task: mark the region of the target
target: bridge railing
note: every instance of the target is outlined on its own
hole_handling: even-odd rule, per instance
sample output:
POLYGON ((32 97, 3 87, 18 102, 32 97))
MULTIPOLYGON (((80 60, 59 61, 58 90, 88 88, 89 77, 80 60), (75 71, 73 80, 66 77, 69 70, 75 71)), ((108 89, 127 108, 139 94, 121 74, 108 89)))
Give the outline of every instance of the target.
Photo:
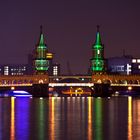
POLYGON ((10 87, 23 86, 32 86, 32 84, 28 84, 30 83, 26 84, 0 84, 0 87, 10 87))
POLYGON ((139 87, 140 85, 140 84, 111 84, 111 86, 132 86, 135 87, 133 86, 139 87))

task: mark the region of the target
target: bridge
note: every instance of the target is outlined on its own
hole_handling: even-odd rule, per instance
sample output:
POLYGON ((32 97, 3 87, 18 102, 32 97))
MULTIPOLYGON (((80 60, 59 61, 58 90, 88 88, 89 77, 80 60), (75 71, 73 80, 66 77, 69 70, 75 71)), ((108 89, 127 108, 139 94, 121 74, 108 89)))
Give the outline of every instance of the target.
POLYGON ((95 83, 103 83, 118 84, 139 84, 140 82, 140 75, 115 75, 117 74, 111 75, 107 74, 103 74, 99 75, 101 74, 95 74, 97 75, 92 75, 92 82, 95 83))
POLYGON ((48 97, 48 87, 49 79, 47 74, 43 75, 29 75, 17 76, 19 75, 15 76, 9 76, 1 75, 0 78, 0 91, 2 92, 10 90, 25 90, 32 94, 33 96, 38 97, 42 96, 47 97, 48 97))
POLYGON ((109 92, 109 89, 113 90, 112 91, 112 93, 116 91, 123 90, 125 90, 126 91, 131 89, 135 90, 140 91, 140 75, 120 75, 98 74, 94 74, 96 75, 88 76, 79 76, 81 75, 75 76, 61 76, 55 77, 51 76, 49 81, 53 81, 49 83, 49 87, 83 87, 87 87, 91 89, 92 89, 96 90, 92 92, 96 93, 95 92, 100 94, 97 95, 102 96, 104 96, 105 93, 109 92))
POLYGON ((91 76, 87 75, 70 75, 50 76, 48 75, 49 63, 49 62, 52 58, 52 54, 48 52, 48 48, 45 43, 44 38, 44 36, 42 30, 42 26, 40 29, 40 36, 34 52, 35 52, 33 61, 34 75, 23 75, 21 76, 17 75, 11 76, 1 75, 0 78, 0 91, 15 89, 23 89, 28 91, 34 95, 35 96, 42 96, 47 97, 48 95, 48 87, 77 87, 75 88, 84 87, 94 88, 95 92, 100 93, 102 93, 98 95, 101 95, 108 92, 108 89, 111 87, 116 90, 119 87, 124 88, 131 86, 138 88, 140 87, 140 75, 116 75, 106 74, 106 71, 104 55, 104 47, 102 44, 99 30, 99 26, 98 25, 97 30, 95 42, 92 46, 92 53, 93 55, 91 59, 91 69, 92 73, 91 76))
MULTIPOLYGON (((94 85, 94 83, 49 83, 49 87, 93 87, 94 85)), ((140 87, 140 84, 110 84, 110 86, 115 87, 140 87)))
POLYGON ((69 75, 53 76, 49 76, 49 83, 60 83, 64 80, 69 79, 76 79, 80 81, 81 84, 81 82, 85 83, 83 82, 88 83, 103 83, 118 84, 139 84, 140 82, 140 75, 123 75, 111 74, 113 75, 109 74, 95 74, 95 75, 93 74, 92 76, 86 75, 71 75, 67 76, 69 75))
POLYGON ((49 83, 49 78, 47 74, 43 75, 25 75, 21 76, 17 75, 13 76, 7 75, 9 76, 5 75, 1 75, 0 78, 0 85, 8 85, 12 84, 14 85, 19 84, 23 85, 21 84, 32 84, 30 85, 35 84, 45 84, 49 83))
POLYGON ((33 75, 15 76, 5 76, 1 75, 0 78, 0 91, 10 90, 15 89, 23 89, 30 92, 34 96, 48 96, 48 87, 54 87, 58 88, 63 87, 81 87, 95 88, 96 84, 102 85, 103 84, 110 84, 110 88, 111 87, 116 90, 119 90, 119 88, 126 89, 129 87, 131 87, 138 88, 140 91, 140 75, 109 75, 107 74, 87 76, 78 75, 78 76, 73 75, 69 76, 49 76, 46 74, 44 75, 33 75))
MULTIPOLYGON (((78 80, 81 85, 81 87, 85 82, 86 87, 87 85, 88 87, 90 82, 92 86, 92 83, 102 83, 119 84, 139 84, 140 82, 140 75, 107 75, 109 74, 101 75, 84 76, 80 75, 78 76, 72 75, 68 76, 49 76, 47 74, 43 75, 29 75, 17 76, 19 75, 13 76, 7 76, 1 75, 0 78, 0 86, 9 85, 20 85, 25 84, 29 85, 36 84, 41 84, 56 83, 63 83, 65 79, 66 80, 72 80, 76 79, 77 80, 76 84, 77 82, 78 84, 78 80), (83 84, 81 84, 82 82, 83 84)), ((53 84, 49 84, 51 85, 53 84)))
POLYGON ((49 76, 49 82, 52 83, 56 82, 60 82, 66 79, 76 79, 83 82, 86 81, 87 82, 91 82, 92 78, 91 80, 91 76, 87 75, 61 75, 57 76, 49 76))

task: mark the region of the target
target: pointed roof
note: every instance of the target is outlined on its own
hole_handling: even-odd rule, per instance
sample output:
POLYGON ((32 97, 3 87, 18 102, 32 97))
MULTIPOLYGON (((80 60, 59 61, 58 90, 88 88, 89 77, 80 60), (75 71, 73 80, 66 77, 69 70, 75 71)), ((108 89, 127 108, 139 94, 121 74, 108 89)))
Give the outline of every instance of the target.
POLYGON ((103 45, 101 41, 101 38, 99 30, 99 25, 97 25, 97 29, 95 42, 92 46, 92 49, 99 49, 103 48, 103 45))
POLYGON ((45 44, 44 37, 42 29, 43 28, 41 24, 40 29, 40 34, 38 46, 45 46, 45 44))
POLYGON ((94 45, 102 45, 101 40, 101 38, 99 30, 100 26, 98 24, 97 26, 97 30, 95 43, 94 45))

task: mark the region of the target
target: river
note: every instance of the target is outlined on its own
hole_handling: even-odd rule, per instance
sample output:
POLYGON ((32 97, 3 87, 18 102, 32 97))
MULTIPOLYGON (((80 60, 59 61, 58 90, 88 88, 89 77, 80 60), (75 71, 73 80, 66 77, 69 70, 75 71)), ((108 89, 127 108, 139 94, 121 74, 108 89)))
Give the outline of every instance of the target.
POLYGON ((140 140, 140 98, 124 97, 98 98, 88 97, 61 97, 39 98, 15 98, 0 98, 0 140, 140 140))

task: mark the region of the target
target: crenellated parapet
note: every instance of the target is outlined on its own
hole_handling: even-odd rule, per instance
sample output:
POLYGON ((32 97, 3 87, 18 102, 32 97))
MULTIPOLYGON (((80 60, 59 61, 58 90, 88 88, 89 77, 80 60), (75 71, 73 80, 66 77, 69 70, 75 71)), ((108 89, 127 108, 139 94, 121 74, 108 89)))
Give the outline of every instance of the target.
POLYGON ((97 75, 92 75, 92 82, 95 83, 103 83, 118 84, 139 84, 140 82, 140 75, 115 75, 103 74, 99 75, 101 74, 95 74, 97 75))
POLYGON ((4 85, 2 86, 7 85, 11 85, 9 84, 14 85, 23 85, 21 84, 25 85, 24 84, 26 85, 31 84, 29 85, 38 84, 48 84, 49 82, 49 78, 47 74, 43 75, 29 75, 17 76, 19 75, 15 76, 13 76, 7 75, 9 76, 3 75, 1 75, 0 78, 0 84, 1 86, 4 85))

